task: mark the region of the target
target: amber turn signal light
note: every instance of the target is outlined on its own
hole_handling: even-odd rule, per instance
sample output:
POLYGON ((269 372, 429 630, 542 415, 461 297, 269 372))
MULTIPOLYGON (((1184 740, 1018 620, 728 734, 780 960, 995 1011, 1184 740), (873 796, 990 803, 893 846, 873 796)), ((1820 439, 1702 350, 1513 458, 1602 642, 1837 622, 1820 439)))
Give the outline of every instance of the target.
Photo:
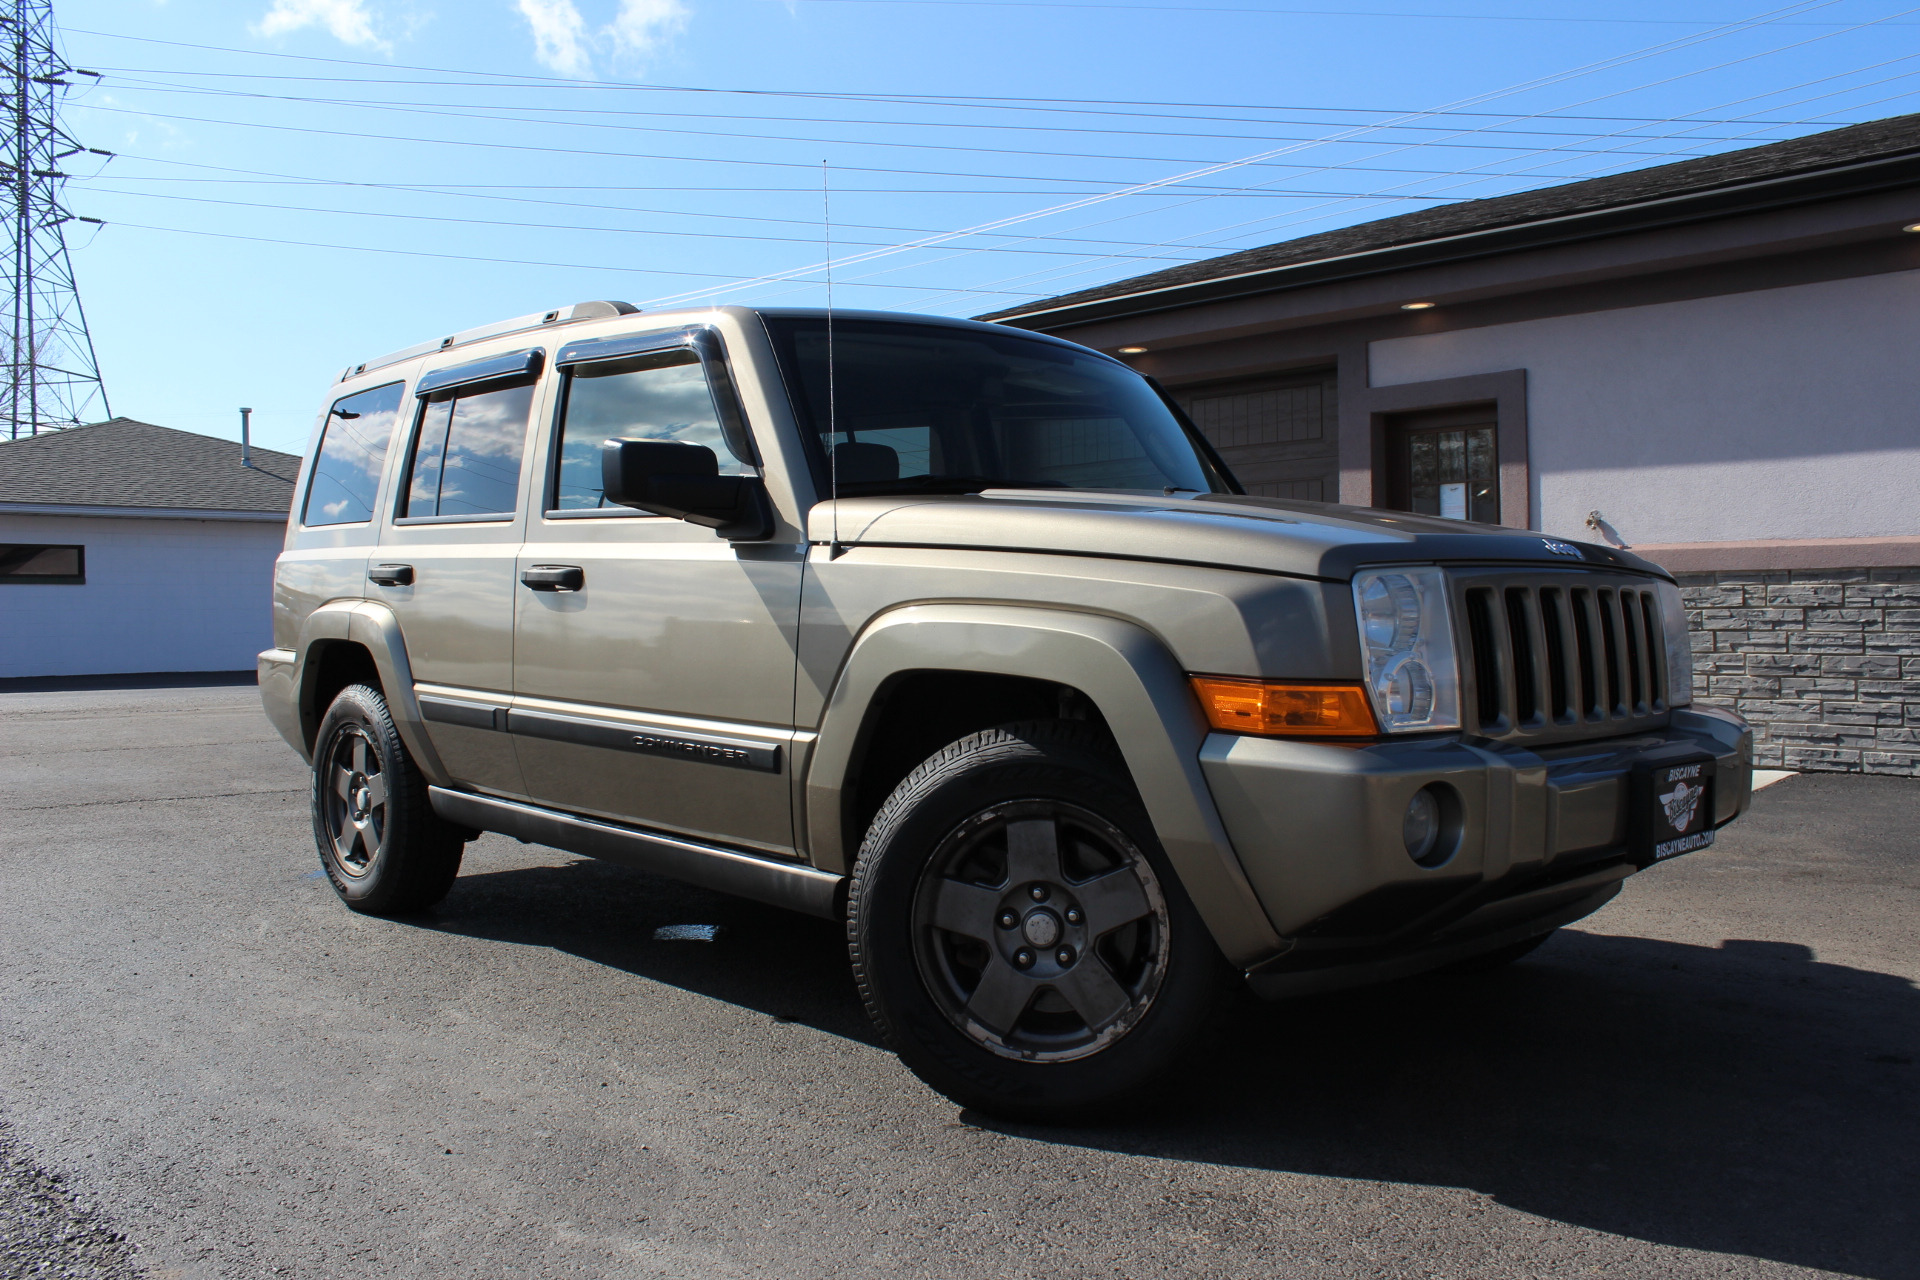
POLYGON ((1295 737, 1372 737, 1379 733, 1365 690, 1357 684, 1308 684, 1221 677, 1194 676, 1190 680, 1212 727, 1226 732, 1295 737))

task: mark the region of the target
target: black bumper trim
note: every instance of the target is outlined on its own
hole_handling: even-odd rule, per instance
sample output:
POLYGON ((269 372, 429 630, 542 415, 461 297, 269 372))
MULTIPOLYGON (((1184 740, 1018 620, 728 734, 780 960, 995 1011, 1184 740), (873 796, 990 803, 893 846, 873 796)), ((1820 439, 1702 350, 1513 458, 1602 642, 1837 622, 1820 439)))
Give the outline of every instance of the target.
POLYGON ((1584 869, 1583 874, 1559 879, 1487 900, 1443 926, 1422 932, 1415 940, 1381 947, 1325 949, 1299 947, 1253 967, 1245 975, 1250 987, 1264 998, 1277 999, 1397 979, 1425 972, 1547 932, 1592 914, 1618 893, 1621 883, 1637 869, 1631 863, 1617 860, 1584 869))

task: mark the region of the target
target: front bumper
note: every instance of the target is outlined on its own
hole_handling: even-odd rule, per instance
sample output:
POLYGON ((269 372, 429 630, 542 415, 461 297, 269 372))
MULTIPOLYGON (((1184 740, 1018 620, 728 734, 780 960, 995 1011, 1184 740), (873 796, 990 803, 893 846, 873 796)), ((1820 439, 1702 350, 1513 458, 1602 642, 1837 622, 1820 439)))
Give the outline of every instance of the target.
POLYGON ((1647 758, 1690 747, 1716 760, 1713 825, 1722 826, 1744 811, 1751 799, 1751 733, 1739 717, 1713 710, 1679 710, 1663 728, 1631 736, 1531 749, 1476 738, 1454 737, 1345 746, 1224 734, 1210 735, 1201 753, 1202 769, 1241 863, 1264 909, 1291 947, 1249 970, 1249 982, 1260 995, 1283 996, 1403 976, 1524 939, 1589 914, 1607 901, 1636 866, 1630 859, 1632 773, 1647 758), (1441 866, 1421 867, 1408 857, 1400 827, 1407 803, 1418 790, 1437 782, 1451 788, 1460 806, 1458 848, 1441 866))

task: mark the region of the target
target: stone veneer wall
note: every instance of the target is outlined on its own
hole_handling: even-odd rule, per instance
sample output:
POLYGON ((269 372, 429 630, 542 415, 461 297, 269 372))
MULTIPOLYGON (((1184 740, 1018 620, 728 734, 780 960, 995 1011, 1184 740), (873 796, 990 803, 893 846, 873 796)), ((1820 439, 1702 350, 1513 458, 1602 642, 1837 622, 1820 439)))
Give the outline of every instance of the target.
POLYGON ((1920 776, 1920 568, 1678 573, 1693 631, 1696 703, 1734 709, 1754 723, 1756 765, 1791 770, 1869 772, 1920 776))

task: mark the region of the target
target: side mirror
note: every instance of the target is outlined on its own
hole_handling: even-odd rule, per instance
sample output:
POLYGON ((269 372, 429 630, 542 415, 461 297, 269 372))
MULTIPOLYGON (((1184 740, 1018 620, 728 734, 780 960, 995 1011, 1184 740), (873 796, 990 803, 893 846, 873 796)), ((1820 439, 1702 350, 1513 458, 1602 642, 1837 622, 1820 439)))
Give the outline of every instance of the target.
POLYGON ((771 535, 772 513, 763 480, 754 476, 720 476, 714 450, 704 446, 677 442, 608 439, 602 446, 602 488, 609 502, 710 527, 732 540, 758 540, 771 535))

